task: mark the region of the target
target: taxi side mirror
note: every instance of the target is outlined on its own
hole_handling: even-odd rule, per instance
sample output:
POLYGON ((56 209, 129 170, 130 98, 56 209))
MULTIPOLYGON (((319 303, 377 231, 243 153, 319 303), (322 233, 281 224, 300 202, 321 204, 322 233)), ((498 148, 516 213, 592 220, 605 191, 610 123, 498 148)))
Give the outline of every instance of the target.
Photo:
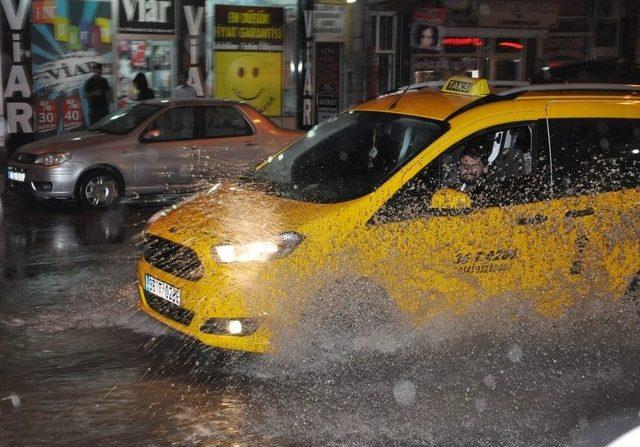
POLYGON ((472 205, 472 201, 469 195, 456 189, 444 188, 435 192, 432 197, 430 204, 431 211, 446 214, 463 214, 471 211, 472 205))
POLYGON ((159 138, 161 134, 161 133, 159 129, 153 129, 148 131, 143 134, 143 139, 146 140, 154 140, 159 138))

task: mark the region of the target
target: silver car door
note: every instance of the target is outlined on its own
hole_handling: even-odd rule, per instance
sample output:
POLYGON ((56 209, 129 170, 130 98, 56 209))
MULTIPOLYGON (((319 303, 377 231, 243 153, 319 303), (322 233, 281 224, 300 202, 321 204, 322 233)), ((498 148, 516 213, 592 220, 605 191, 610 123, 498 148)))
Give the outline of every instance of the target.
POLYGON ((136 151, 135 172, 135 178, 138 188, 141 192, 150 193, 192 188, 196 182, 196 177, 199 155, 199 149, 196 143, 197 133, 197 107, 190 106, 172 108, 164 112, 149 125, 141 137, 140 150, 136 151))
POLYGON ((253 169, 264 157, 263 147, 264 143, 259 131, 253 127, 242 113, 232 106, 204 106, 204 119, 203 138, 199 141, 200 155, 200 169, 203 177, 210 180, 241 175, 253 169))

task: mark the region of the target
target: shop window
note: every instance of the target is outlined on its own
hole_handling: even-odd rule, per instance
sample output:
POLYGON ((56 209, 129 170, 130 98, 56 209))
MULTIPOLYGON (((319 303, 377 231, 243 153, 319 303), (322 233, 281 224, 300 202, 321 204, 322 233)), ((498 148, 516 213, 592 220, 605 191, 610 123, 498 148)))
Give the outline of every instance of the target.
POLYGON ((375 53, 395 53, 395 42, 397 18, 394 13, 382 12, 372 13, 373 36, 373 41, 375 45, 375 53))

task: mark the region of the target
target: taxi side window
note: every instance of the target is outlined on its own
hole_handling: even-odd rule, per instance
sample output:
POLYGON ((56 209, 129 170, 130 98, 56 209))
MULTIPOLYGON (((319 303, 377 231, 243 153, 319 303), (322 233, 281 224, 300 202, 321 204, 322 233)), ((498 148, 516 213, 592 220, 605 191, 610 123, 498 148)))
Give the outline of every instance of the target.
POLYGON ((551 140, 554 193, 554 197, 572 196, 599 193, 637 187, 640 183, 640 120, 635 119, 553 119, 548 121, 551 140))
POLYGON ((549 182, 548 149, 546 145, 546 125, 527 123, 494 128, 477 133, 457 144, 432 161, 419 173, 402 187, 374 216, 373 223, 381 223, 406 220, 432 215, 429 205, 433 195, 438 189, 449 188, 463 191, 469 195, 475 209, 482 208, 513 205, 538 201, 547 198, 549 193, 549 182), (471 174, 470 169, 477 173, 477 177, 471 174))

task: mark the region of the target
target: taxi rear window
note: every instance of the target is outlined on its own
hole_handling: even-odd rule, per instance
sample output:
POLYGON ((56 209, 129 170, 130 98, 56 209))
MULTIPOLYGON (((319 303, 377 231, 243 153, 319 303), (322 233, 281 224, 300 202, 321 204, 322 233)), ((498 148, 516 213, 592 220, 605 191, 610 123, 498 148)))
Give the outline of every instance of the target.
POLYGON ((441 122, 410 116, 379 112, 351 111, 317 126, 304 137, 285 151, 267 162, 256 174, 256 180, 270 185, 276 194, 297 200, 325 203, 339 202, 354 199, 370 193, 403 165, 428 146, 446 131, 447 125, 441 122))

